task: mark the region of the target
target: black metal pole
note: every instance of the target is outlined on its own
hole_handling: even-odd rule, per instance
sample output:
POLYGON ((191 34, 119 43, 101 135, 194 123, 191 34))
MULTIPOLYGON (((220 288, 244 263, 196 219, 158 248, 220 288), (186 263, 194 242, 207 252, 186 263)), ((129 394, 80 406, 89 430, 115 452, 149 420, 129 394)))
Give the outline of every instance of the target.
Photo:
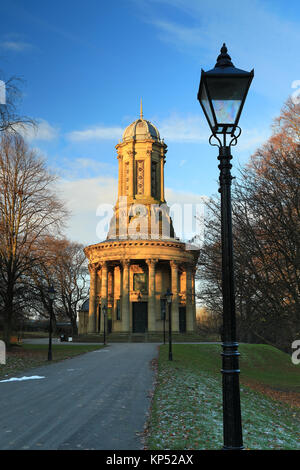
POLYGON ((165 309, 163 313, 164 317, 164 331, 163 331, 164 345, 166 342, 166 311, 165 309))
POLYGON ((231 153, 230 146, 221 146, 219 152, 220 185, 221 201, 221 222, 222 244, 222 276, 223 310, 222 369, 223 399, 223 423, 224 445, 223 449, 234 450, 238 450, 243 449, 243 445, 240 401, 238 345, 236 338, 235 298, 234 283, 233 252, 232 221, 231 194, 231 170, 232 166, 230 162, 232 158, 231 153))
POLYGON ((104 314, 104 339, 103 344, 106 345, 106 314, 104 314))
POLYGON ((99 303, 98 310, 98 333, 100 333, 101 323, 101 306, 99 303))
POLYGON ((49 338, 48 355, 48 361, 51 361, 52 359, 52 320, 53 306, 53 302, 54 301, 50 300, 50 313, 49 330, 49 338))
POLYGON ((172 360, 172 322, 171 307, 171 303, 168 303, 169 313, 169 360, 172 360))

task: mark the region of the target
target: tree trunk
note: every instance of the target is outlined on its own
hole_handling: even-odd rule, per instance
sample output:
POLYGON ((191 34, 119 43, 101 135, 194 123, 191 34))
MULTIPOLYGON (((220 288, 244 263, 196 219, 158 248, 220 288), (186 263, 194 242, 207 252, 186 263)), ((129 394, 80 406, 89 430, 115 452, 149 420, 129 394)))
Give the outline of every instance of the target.
POLYGON ((10 344, 10 340, 12 332, 12 311, 7 309, 6 312, 5 318, 6 316, 6 318, 4 322, 3 329, 4 338, 3 338, 6 345, 6 350, 9 350, 11 346, 10 344))
POLYGON ((76 317, 72 317, 71 321, 72 329, 72 336, 78 336, 78 329, 76 319, 76 317))

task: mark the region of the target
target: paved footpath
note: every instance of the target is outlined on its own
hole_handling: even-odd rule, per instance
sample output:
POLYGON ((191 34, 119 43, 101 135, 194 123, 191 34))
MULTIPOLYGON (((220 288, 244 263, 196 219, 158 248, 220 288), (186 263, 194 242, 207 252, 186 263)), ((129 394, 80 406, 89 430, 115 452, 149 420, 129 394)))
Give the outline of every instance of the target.
POLYGON ((122 343, 110 345, 103 349, 87 353, 65 361, 33 369, 17 376, 46 376, 42 379, 8 382, 0 382, 0 449, 50 449, 72 449, 137 450, 143 447, 138 433, 142 432, 150 402, 148 394, 153 385, 153 372, 150 366, 151 360, 157 356, 157 343, 122 343))

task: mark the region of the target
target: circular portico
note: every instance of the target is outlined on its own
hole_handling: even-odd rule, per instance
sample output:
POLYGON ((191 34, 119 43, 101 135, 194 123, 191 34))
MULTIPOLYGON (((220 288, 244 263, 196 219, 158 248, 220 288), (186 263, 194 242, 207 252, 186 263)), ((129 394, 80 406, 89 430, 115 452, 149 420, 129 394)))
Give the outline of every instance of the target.
POLYGON ((199 253, 194 250, 186 250, 184 243, 171 240, 166 241, 160 240, 128 240, 124 241, 104 242, 89 246, 84 250, 89 259, 90 281, 89 315, 86 324, 87 333, 103 333, 103 318, 101 318, 101 306, 106 305, 108 309, 109 328, 111 332, 120 333, 155 333, 163 330, 163 320, 161 302, 164 298, 167 288, 171 289, 173 294, 172 311, 172 325, 174 332, 193 332, 195 327, 195 308, 194 275, 195 264, 199 253))

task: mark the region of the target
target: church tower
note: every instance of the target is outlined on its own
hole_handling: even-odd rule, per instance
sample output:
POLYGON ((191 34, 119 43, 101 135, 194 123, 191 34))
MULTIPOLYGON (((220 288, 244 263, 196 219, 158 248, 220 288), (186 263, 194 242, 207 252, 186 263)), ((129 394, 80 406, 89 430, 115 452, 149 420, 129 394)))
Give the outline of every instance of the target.
POLYGON ((172 221, 169 215, 169 209, 166 203, 164 193, 164 168, 167 146, 161 138, 157 129, 153 124, 143 118, 142 101, 141 102, 140 117, 125 129, 122 141, 116 146, 119 165, 118 198, 108 234, 106 239, 139 238, 174 238, 174 231, 172 221))
POLYGON ((106 331, 111 334, 111 338, 129 340, 156 340, 168 326, 168 316, 166 316, 165 294, 168 288, 172 293, 172 329, 175 334, 189 334, 195 331, 196 314, 195 295, 195 272, 199 251, 195 249, 189 249, 175 235, 164 193, 164 167, 166 159, 167 147, 154 124, 144 118, 141 101, 140 117, 125 129, 121 141, 116 146, 119 165, 118 196, 106 240, 97 244, 86 247, 85 253, 89 261, 90 287, 89 311, 79 313, 79 334, 103 334, 105 320, 106 331), (106 309, 107 315, 102 314, 106 309))

